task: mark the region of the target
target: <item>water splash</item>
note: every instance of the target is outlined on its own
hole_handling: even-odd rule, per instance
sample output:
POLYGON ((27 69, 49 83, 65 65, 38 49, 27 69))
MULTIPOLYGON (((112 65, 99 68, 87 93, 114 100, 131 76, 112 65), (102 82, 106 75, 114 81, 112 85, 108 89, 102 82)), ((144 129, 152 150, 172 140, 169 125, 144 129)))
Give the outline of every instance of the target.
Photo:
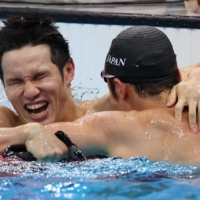
POLYGON ((85 87, 75 86, 76 87, 72 87, 72 94, 74 99, 78 101, 89 100, 96 99, 99 92, 99 89, 97 88, 89 88, 85 87))
POLYGON ((185 166, 180 164, 163 161, 151 161, 144 156, 142 157, 133 157, 129 159, 123 159, 118 157, 114 157, 102 159, 95 159, 89 160, 82 162, 58 163, 32 162, 16 161, 12 161, 12 160, 8 162, 0 160, 0 172, 1 176, 5 175, 14 176, 19 175, 25 177, 33 176, 64 177, 72 178, 79 177, 77 178, 96 179, 125 178, 153 180, 162 177, 167 177, 190 178, 195 178, 200 176, 200 168, 196 166, 185 166))
POLYGON ((166 197, 165 199, 188 199, 187 196, 194 196, 194 199, 199 199, 200 179, 200 168, 197 166, 184 166, 180 164, 161 161, 153 161, 149 160, 145 157, 133 157, 129 159, 122 159, 118 157, 111 157, 113 158, 101 159, 95 159, 82 162, 62 163, 52 163, 32 162, 14 161, 8 162, 0 161, 0 199, 64 199, 112 199, 116 200, 120 199, 162 199, 166 197))
MULTIPOLYGON (((87 100, 91 100, 96 99, 99 92, 99 89, 97 88, 90 88, 75 86, 73 87, 72 88, 72 93, 74 100, 79 101, 87 100)), ((14 109, 12 105, 8 99, 5 92, 4 88, 0 80, 0 105, 3 105, 9 108, 14 111, 14 109)))

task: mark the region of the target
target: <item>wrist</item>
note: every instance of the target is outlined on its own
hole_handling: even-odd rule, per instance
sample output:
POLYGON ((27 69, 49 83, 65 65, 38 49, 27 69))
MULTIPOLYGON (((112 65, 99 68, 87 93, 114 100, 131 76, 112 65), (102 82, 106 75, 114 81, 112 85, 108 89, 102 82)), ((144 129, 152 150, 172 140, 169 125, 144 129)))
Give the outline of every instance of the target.
POLYGON ((18 127, 19 130, 16 132, 20 133, 21 143, 21 144, 25 144, 26 142, 35 138, 36 136, 36 134, 41 133, 36 130, 40 130, 40 128, 42 125, 38 123, 32 122, 27 124, 26 124, 18 127))

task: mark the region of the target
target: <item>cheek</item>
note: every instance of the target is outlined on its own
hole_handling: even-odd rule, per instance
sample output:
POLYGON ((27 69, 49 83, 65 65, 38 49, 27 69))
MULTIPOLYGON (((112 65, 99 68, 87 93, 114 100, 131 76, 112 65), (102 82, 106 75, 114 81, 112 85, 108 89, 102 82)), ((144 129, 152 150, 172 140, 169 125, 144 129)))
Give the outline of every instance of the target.
POLYGON ((10 88, 8 89, 5 88, 5 92, 8 99, 11 103, 15 103, 19 101, 20 96, 18 92, 17 91, 10 88))
POLYGON ((6 93, 6 95, 8 100, 16 110, 16 105, 19 105, 21 101, 20 102, 20 97, 18 93, 14 92, 10 92, 10 91, 6 93))
POLYGON ((62 97, 65 92, 63 83, 60 81, 56 81, 58 82, 51 82, 50 84, 50 81, 47 85, 46 83, 43 88, 40 88, 43 90, 43 94, 48 96, 49 94, 54 99, 58 98, 62 98, 62 97))
POLYGON ((47 80, 43 80, 37 83, 38 88, 39 88, 44 91, 53 92, 54 92, 62 88, 63 86, 62 80, 60 79, 45 79, 47 80))

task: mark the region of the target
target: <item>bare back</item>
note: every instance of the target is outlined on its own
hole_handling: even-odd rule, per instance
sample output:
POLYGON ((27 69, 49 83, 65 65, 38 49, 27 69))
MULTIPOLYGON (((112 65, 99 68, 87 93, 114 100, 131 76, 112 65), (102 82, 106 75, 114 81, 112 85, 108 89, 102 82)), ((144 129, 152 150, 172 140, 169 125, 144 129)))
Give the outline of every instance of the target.
POLYGON ((81 150, 87 155, 103 154, 109 156, 119 156, 124 158, 128 158, 134 156, 146 156, 152 160, 159 160, 196 162, 200 161, 200 136, 197 134, 192 134, 188 126, 187 117, 186 115, 183 122, 177 121, 173 116, 168 109, 158 108, 154 109, 150 109, 138 112, 138 111, 121 112, 121 111, 100 112, 89 115, 72 123, 61 123, 57 126, 56 124, 48 125, 47 129, 54 133, 58 128, 67 133, 74 143, 78 145, 81 150))
MULTIPOLYGON (((156 109, 151 109, 139 112, 135 111, 131 111, 126 113, 116 114, 112 115, 121 117, 121 121, 120 125, 118 122, 116 130, 111 134, 116 134, 121 138, 112 143, 112 150, 111 155, 120 155, 126 158, 134 156, 146 156, 150 159, 157 160, 182 161, 200 161, 200 136, 197 134, 192 134, 188 126, 186 115, 183 123, 177 120, 165 109, 158 108, 156 109)), ((120 119, 114 119, 119 122, 120 119)))

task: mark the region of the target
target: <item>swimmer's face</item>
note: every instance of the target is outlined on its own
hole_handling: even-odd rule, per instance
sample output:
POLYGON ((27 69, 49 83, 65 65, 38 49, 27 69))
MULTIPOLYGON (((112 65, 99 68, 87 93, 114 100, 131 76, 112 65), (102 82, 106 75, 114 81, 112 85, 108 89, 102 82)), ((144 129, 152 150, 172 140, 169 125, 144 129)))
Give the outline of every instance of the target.
POLYGON ((64 78, 62 79, 60 72, 56 65, 52 63, 50 54, 50 50, 48 46, 44 45, 39 45, 37 46, 26 46, 18 50, 14 50, 4 53, 2 60, 2 66, 4 77, 4 83, 5 91, 9 101, 10 101, 17 112, 20 118, 24 123, 31 122, 38 122, 44 124, 52 123, 53 122, 64 121, 67 114, 65 109, 72 100, 70 85, 74 75, 74 65, 72 60, 69 60, 63 70, 64 78))

